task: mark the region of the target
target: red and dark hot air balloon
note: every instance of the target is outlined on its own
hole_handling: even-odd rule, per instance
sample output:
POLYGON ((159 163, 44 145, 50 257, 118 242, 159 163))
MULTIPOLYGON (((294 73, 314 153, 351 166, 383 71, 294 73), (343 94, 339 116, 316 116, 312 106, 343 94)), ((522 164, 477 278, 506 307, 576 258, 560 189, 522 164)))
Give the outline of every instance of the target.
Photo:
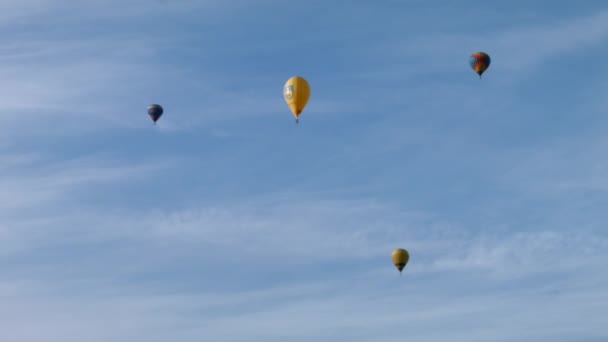
POLYGON ((481 76, 486 70, 489 66, 491 61, 489 55, 484 52, 474 52, 470 57, 470 65, 471 67, 479 76, 481 79, 481 76))

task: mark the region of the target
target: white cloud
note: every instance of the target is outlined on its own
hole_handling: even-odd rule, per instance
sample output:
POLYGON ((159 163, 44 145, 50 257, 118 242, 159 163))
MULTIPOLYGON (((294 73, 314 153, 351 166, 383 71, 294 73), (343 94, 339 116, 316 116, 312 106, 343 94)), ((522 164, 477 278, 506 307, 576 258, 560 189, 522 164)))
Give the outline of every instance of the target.
POLYGON ((120 161, 114 161, 106 156, 100 155, 95 155, 69 160, 57 161, 49 164, 48 159, 25 155, 8 155, 3 158, 14 164, 20 164, 21 168, 11 171, 10 163, 3 164, 5 171, 3 177, 0 181, 0 186, 3 190, 0 194, 0 202, 4 203, 0 211, 6 213, 19 208, 38 207, 44 204, 48 205, 58 200, 77 187, 88 187, 105 183, 118 184, 122 182, 131 182, 135 179, 142 179, 150 176, 153 172, 168 168, 175 161, 167 160, 137 164, 121 165, 120 161))
POLYGON ((68 0, 5 0, 0 5, 0 13, 2 13, 2 23, 6 25, 17 22, 23 22, 36 23, 36 18, 45 17, 47 23, 61 22, 71 22, 84 20, 116 18, 125 18, 150 15, 166 15, 180 13, 185 13, 196 10, 200 12, 201 17, 211 17, 219 11, 231 9, 248 4, 244 1, 232 1, 228 7, 224 1, 212 0, 134 0, 127 2, 116 0, 92 0, 84 2, 75 2, 68 0))
POLYGON ((343 338, 358 341, 393 341, 395 337, 442 341, 448 339, 478 341, 507 341, 529 339, 547 341, 566 336, 605 336, 604 326, 608 321, 602 310, 608 303, 608 295, 602 288, 576 287, 565 286, 568 282, 557 283, 564 291, 546 292, 534 285, 523 291, 495 290, 469 294, 464 285, 473 285, 473 281, 460 285, 451 281, 451 277, 444 277, 432 286, 422 287, 409 283, 411 278, 392 278, 383 280, 383 286, 364 284, 377 282, 376 278, 366 278, 353 283, 352 279, 327 280, 320 285, 269 288, 261 292, 257 291, 181 295, 157 293, 153 295, 106 295, 87 297, 87 305, 82 305, 83 298, 68 296, 40 298, 34 295, 24 298, 20 295, 7 299, 0 310, 1 321, 12 328, 5 330, 5 336, 36 341, 57 338, 67 341, 76 341, 88 336, 91 341, 141 339, 153 341, 171 338, 183 341, 220 338, 227 341, 241 341, 259 339, 274 341, 279 339, 328 341, 343 338), (33 330, 20 323, 25 320, 38 328, 33 330), (585 318, 572 325, 572 316, 585 318), (76 335, 71 328, 78 321, 76 335))
MULTIPOLYGON (((35 217, 19 222, 6 220, 4 233, 6 245, 17 245, 23 247, 13 252, 27 253, 36 249, 36 244, 69 244, 122 241, 141 250, 153 249, 159 243, 174 247, 179 253, 167 256, 181 258, 181 254, 217 255, 212 260, 219 258, 230 264, 242 257, 252 263, 264 263, 312 265, 324 262, 356 268, 359 263, 376 264, 380 273, 393 269, 388 258, 395 247, 406 247, 413 257, 407 272, 414 274, 433 274, 474 271, 492 278, 509 279, 545 273, 574 271, 584 262, 595 263, 606 258, 602 251, 608 246, 607 240, 581 227, 574 233, 569 226, 556 227, 552 230, 539 231, 533 226, 530 231, 517 227, 488 227, 485 233, 474 233, 462 224, 445 224, 432 214, 410 213, 405 209, 391 204, 363 201, 300 199, 295 203, 258 198, 239 203, 219 203, 200 208, 168 212, 160 207, 148 210, 96 212, 89 210, 35 217), (237 256, 221 251, 239 251, 237 256)), ((117 181, 132 174, 130 169, 121 169, 90 178, 83 176, 82 181, 117 181)), ((65 177, 71 186, 78 184, 65 177)))
POLYGON ((608 246, 608 239, 588 232, 570 232, 542 231, 540 232, 521 232, 495 236, 484 234, 478 237, 458 243, 453 243, 450 251, 444 256, 438 257, 433 263, 433 272, 451 271, 464 272, 473 270, 486 271, 491 275, 510 280, 529 275, 560 272, 565 273, 575 272, 581 268, 591 265, 596 268, 607 258, 604 252, 608 246))
MULTIPOLYGON (((432 213, 408 212, 407 208, 383 201, 328 199, 307 195, 278 194, 175 211, 171 210, 94 212, 78 210, 20 220, 16 227, 6 218, 1 219, 9 226, 0 260, 18 262, 5 268, 0 280, 0 296, 7 298, 0 309, 5 335, 15 340, 38 341, 61 338, 65 341, 146 339, 152 341, 170 338, 186 341, 205 339, 241 340, 334 340, 338 337, 359 341, 393 341, 395 335, 432 341, 455 339, 502 341, 532 338, 540 341, 558 336, 601 336, 607 319, 600 315, 608 299, 603 285, 607 279, 601 271, 606 260, 607 238, 587 231, 572 232, 567 226, 541 232, 520 228, 517 233, 488 227, 486 232, 475 232, 456 224, 446 225, 432 213), (401 278, 390 263, 390 251, 399 245, 408 248, 413 256, 401 278), (67 253, 65 258, 55 251, 39 262, 36 256, 51 246, 67 253), (303 275, 297 279, 283 271, 290 267, 302 266, 303 275), (241 279, 239 283, 218 290, 212 284, 226 284, 227 279, 241 279), (587 318, 576 326, 566 324, 573 314, 587 318), (252 273, 268 275, 268 279, 251 278, 252 273), (148 274, 166 275, 146 281, 148 274), (91 244, 105 248, 84 249, 91 244), (24 320, 38 329, 29 329, 24 320), (5 246, 15 246, 10 254, 5 246)), ((117 181, 129 175, 131 168, 116 170, 110 166, 109 173, 89 173, 77 181, 117 181)), ((75 165, 92 167, 91 161, 78 161, 75 165)), ((61 188, 72 183, 65 180, 53 183, 61 188)))

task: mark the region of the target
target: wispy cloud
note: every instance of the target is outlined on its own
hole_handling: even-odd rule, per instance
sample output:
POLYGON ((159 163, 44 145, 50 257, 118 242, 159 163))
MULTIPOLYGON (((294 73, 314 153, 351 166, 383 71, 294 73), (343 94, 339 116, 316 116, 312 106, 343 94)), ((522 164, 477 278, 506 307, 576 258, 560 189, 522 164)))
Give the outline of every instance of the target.
POLYGON ((158 208, 128 212, 123 210, 75 212, 69 215, 46 214, 37 220, 25 221, 14 227, 24 229, 22 238, 27 239, 27 226, 36 227, 51 225, 56 227, 43 236, 55 243, 69 243, 122 240, 127 244, 139 245, 138 250, 150 248, 160 242, 177 247, 184 253, 218 254, 212 259, 217 262, 222 258, 231 263, 237 260, 221 251, 239 251, 238 257, 246 259, 251 263, 266 262, 275 259, 281 267, 291 264, 311 265, 318 262, 327 262, 333 268, 343 264, 353 268, 358 263, 391 269, 388 258, 391 250, 400 246, 410 249, 414 263, 407 269, 414 273, 439 273, 449 271, 475 270, 489 275, 508 278, 545 272, 569 272, 594 258, 601 261, 604 256, 602 252, 608 242, 591 230, 581 228, 578 233, 570 233, 566 226, 540 232, 500 227, 487 227, 485 232, 474 233, 465 226, 444 223, 432 213, 412 212, 394 205, 362 201, 355 201, 310 199, 291 204, 278 200, 253 199, 240 205, 213 204, 197 209, 168 211, 158 208), (197 251, 204 245, 209 252, 197 251))
POLYGON ((4 81, 0 90, 6 95, 0 107, 5 124, 3 134, 9 136, 15 128, 35 134, 44 134, 50 124, 55 128, 54 132, 93 131, 107 126, 129 128, 141 127, 141 122, 146 122, 145 108, 150 103, 160 103, 167 106, 167 126, 160 129, 185 128, 208 117, 221 118, 227 114, 240 116, 249 114, 259 106, 259 98, 252 96, 250 101, 232 109, 222 107, 233 102, 233 92, 220 90, 213 84, 214 79, 179 63, 166 64, 167 56, 173 55, 175 44, 191 44, 186 38, 176 40, 171 30, 158 29, 149 21, 156 21, 162 26, 165 18, 193 10, 200 12, 200 17, 212 17, 219 12, 232 10, 242 5, 220 6, 221 2, 211 1, 202 2, 182 1, 164 5, 147 1, 127 4, 114 1, 98 1, 80 4, 39 1, 4 4, 6 11, 34 23, 32 27, 17 27, 0 50, 1 70, 4 81), (92 26, 90 34, 71 31, 65 28, 74 20, 100 21, 103 16, 116 21, 105 26, 92 26), (200 93, 209 99, 209 105, 202 107, 198 101, 200 93), (51 30, 46 30, 44 24, 62 22, 51 30), (131 23, 125 15, 129 11, 137 22, 131 23), (182 120, 172 122, 172 114, 182 120), (141 20, 147 21, 145 29, 141 25, 141 20), (122 32, 111 29, 112 25, 119 28, 122 32), (82 15, 67 15, 66 11, 82 15))
POLYGON ((149 177, 152 172, 171 166, 171 161, 154 162, 131 165, 123 165, 119 162, 108 159, 100 155, 80 158, 53 163, 49 163, 47 159, 34 156, 28 157, 27 155, 15 156, 8 155, 3 158, 14 164, 4 163, 3 178, 0 182, 0 186, 3 190, 0 196, 0 200, 3 204, 2 209, 5 213, 20 208, 30 208, 34 206, 38 206, 43 203, 52 204, 48 201, 56 201, 73 189, 79 187, 90 187, 104 183, 117 184, 121 182, 132 182, 143 177, 149 177), (10 170, 16 166, 26 167, 16 172, 10 170))
MULTIPOLYGON (((53 227, 52 234, 38 235, 38 245, 32 237, 6 240, 24 248, 3 255, 7 261, 35 249, 48 254, 45 263, 29 257, 6 269, 0 283, 5 297, 10 296, 0 311, 6 322, 18 322, 26 318, 41 329, 10 329, 11 337, 33 340, 65 335, 77 315, 82 336, 123 339, 132 336, 150 339, 177 336, 186 341, 203 337, 238 341, 253 338, 335 339, 352 337, 362 341, 392 341, 394 329, 406 329, 405 336, 439 341, 448 337, 495 341, 497 330, 505 340, 532 338, 539 341, 565 335, 603 336, 602 304, 608 300, 602 286, 607 280, 599 270, 603 267, 608 240, 589 231, 563 232, 560 226, 553 231, 517 233, 488 227, 488 232, 473 233, 464 226, 443 224, 436 214, 413 212, 397 205, 379 201, 308 198, 290 202, 288 194, 254 198, 238 203, 220 202, 186 210, 162 210, 125 212, 75 212, 53 220, 21 222, 32 227, 53 227), (389 261, 390 250, 397 246, 409 248, 412 258, 401 279, 389 261), (103 244, 105 251, 91 249, 76 260, 55 250, 90 246, 103 244), (567 325, 567 312, 591 318, 582 325, 567 325), (212 285, 240 278, 244 280, 222 290, 212 285), (170 276, 140 284, 142 280, 159 271, 170 276), (22 270, 33 261, 38 265, 36 274, 22 270), (510 291, 511 287, 526 280, 529 287, 510 291), (554 279, 553 285, 534 280, 545 277, 554 279), (268 278, 252 282, 254 274, 265 274, 268 278), (100 323, 125 328, 101 329, 100 323), (48 315, 60 309, 67 315, 48 315), (189 274, 176 271, 185 268, 195 273, 189 274), (442 330, 433 329, 441 321, 442 330), (78 305, 85 299, 87 306, 78 305)), ((98 179, 108 179, 117 174, 111 173, 98 179)))
POLYGON ((433 286, 421 287, 409 276, 400 278, 393 275, 380 280, 377 276, 355 279, 343 275, 337 279, 327 279, 318 284, 272 287, 262 291, 218 292, 179 295, 158 293, 151 295, 99 294, 88 297, 88 306, 79 305, 82 299, 71 296, 57 296, 43 300, 36 297, 30 288, 20 295, 7 284, 3 287, 14 295, 13 299, 8 299, 0 312, 4 321, 17 323, 26 318, 40 329, 11 329, 9 335, 35 341, 51 337, 81 338, 67 333, 75 317, 79 318, 80 335, 122 339, 132 337, 150 340, 172 337, 187 341, 203 338, 223 338, 229 341, 242 341, 254 338, 273 340, 289 338, 302 341, 313 338, 323 341, 338 338, 355 338, 361 341, 393 341, 397 330, 402 337, 439 341, 449 338, 455 339, 504 341, 532 338, 541 342, 571 336, 605 337, 604 325, 608 323, 602 311, 608 300, 600 282, 592 285, 570 280, 558 280, 551 289, 536 285, 524 290, 478 290, 489 284, 476 277, 476 273, 467 272, 470 280, 455 284, 448 275, 441 276, 433 286), (572 314, 586 318, 581 324, 571 325, 572 314), (114 325, 115 329, 103 329, 100 321, 105 327, 114 325), (478 293, 465 290, 469 286, 478 293), (64 315, 50 314, 63 311, 64 315), (27 293, 30 300, 21 297, 27 293))

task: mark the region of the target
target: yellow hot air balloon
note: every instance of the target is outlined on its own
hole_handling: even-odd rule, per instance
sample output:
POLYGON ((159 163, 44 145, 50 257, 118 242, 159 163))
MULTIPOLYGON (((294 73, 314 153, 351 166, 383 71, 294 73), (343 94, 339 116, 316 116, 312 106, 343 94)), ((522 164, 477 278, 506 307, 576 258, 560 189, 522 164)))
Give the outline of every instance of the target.
POLYGON ((296 123, 298 123, 298 118, 301 113, 306 105, 309 99, 310 95, 310 87, 307 81, 303 78, 299 76, 292 77, 285 83, 283 95, 286 102, 293 114, 296 120, 296 123))
POLYGON ((393 263, 398 270, 399 270, 400 274, 407 263, 408 263, 409 259, 409 254, 406 249, 398 248, 392 252, 391 257, 393 263))

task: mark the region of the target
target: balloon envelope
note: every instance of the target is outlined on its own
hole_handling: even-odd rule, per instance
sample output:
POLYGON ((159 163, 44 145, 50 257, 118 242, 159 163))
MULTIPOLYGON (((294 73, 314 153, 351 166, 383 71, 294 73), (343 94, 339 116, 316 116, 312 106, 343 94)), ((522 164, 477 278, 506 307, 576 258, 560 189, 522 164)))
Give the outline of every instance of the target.
POLYGON ((163 107, 157 104, 151 104, 153 105, 149 105, 147 111, 149 116, 150 116, 154 123, 161 117, 163 113, 163 107))
POLYGON ((295 76, 286 81, 284 88, 284 93, 283 91, 284 98, 292 113, 296 119, 296 121, 306 105, 309 99, 310 95, 310 87, 307 81, 303 78, 299 76, 295 76))
POLYGON ((391 255, 391 259, 395 267, 401 272, 409 260, 409 254, 406 249, 400 248, 398 248, 393 251, 391 255))
POLYGON ((489 66, 491 62, 489 55, 483 52, 474 52, 470 57, 470 65, 473 70, 481 77, 481 76, 486 70, 489 66))

